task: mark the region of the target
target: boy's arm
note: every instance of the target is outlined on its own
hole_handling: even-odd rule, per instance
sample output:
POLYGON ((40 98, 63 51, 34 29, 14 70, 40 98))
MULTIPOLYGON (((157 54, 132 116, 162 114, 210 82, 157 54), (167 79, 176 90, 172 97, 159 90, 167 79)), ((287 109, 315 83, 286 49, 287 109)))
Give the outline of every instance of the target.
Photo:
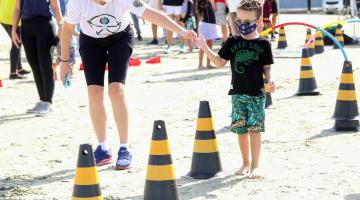
POLYGON ((271 80, 271 74, 270 73, 271 69, 271 65, 264 65, 264 74, 266 79, 270 82, 271 80))
POLYGON ((222 67, 229 61, 224 59, 223 59, 213 51, 207 46, 205 38, 201 35, 197 40, 196 38, 196 45, 203 50, 206 55, 210 60, 212 62, 217 66, 222 67))

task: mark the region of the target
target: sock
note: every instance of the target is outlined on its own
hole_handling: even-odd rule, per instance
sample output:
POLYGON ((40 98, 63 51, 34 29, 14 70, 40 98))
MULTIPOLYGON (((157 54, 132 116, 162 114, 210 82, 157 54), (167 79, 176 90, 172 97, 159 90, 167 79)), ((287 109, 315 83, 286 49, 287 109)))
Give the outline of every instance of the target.
POLYGON ((123 147, 125 147, 127 150, 127 144, 120 144, 120 148, 123 147))
POLYGON ((108 150, 108 148, 105 141, 103 142, 99 142, 99 144, 103 150, 108 150))

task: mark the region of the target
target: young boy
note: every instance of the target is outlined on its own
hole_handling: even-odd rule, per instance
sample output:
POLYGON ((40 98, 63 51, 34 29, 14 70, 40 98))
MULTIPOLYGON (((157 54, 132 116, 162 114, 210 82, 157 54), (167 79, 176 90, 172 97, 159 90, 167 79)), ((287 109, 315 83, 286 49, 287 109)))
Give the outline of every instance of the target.
POLYGON ((242 0, 237 8, 236 26, 240 34, 239 36, 233 36, 228 39, 217 55, 206 45, 205 39, 201 36, 196 40, 196 44, 203 50, 211 61, 218 66, 224 66, 230 59, 232 74, 231 88, 228 95, 232 95, 232 120, 231 131, 238 134, 238 139, 243 161, 243 166, 234 174, 239 175, 245 175, 249 173, 249 178, 262 178, 261 173, 259 171, 259 161, 261 146, 261 132, 265 131, 264 125, 265 115, 264 108, 265 102, 263 73, 270 84, 270 89, 273 93, 275 87, 270 78, 270 68, 273 60, 270 42, 266 39, 260 38, 256 29, 262 13, 262 6, 260 2, 256 0, 242 0), (250 160, 250 151, 251 153, 251 163, 250 160))

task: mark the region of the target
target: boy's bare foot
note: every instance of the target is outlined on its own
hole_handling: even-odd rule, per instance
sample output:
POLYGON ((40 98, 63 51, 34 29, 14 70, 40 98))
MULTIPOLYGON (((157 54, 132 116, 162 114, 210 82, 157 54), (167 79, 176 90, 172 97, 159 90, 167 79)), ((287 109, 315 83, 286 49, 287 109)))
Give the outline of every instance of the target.
POLYGON ((251 170, 251 171, 249 175, 249 178, 252 179, 260 179, 264 178, 263 174, 262 174, 260 169, 257 167, 252 169, 251 170))
POLYGON ((249 173, 250 171, 250 165, 242 165, 242 166, 239 170, 235 172, 235 175, 243 176, 249 173))
POLYGON ((198 68, 200 70, 206 69, 203 65, 199 65, 198 68))

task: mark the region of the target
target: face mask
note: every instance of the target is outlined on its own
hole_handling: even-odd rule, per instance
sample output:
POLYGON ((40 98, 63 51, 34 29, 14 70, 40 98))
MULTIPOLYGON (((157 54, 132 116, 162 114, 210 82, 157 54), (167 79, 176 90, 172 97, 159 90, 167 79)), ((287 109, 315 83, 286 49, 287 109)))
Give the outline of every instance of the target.
POLYGON ((258 19, 255 20, 255 21, 248 23, 250 22, 242 22, 238 19, 234 20, 236 21, 237 28, 241 35, 248 35, 254 31, 255 31, 257 27, 257 23, 258 19))

